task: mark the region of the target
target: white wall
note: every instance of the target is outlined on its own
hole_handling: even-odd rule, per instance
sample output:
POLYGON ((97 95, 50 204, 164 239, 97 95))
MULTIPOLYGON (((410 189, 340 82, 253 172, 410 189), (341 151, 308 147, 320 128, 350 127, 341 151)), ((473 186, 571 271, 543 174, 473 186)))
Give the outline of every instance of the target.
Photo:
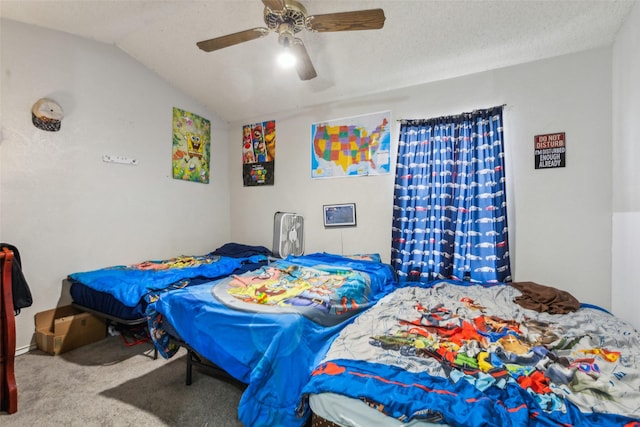
POLYGON ((341 253, 379 252, 387 262, 390 255, 391 223, 394 175, 312 181, 310 177, 310 124, 316 122, 391 109, 394 150, 399 128, 397 119, 434 117, 505 104, 505 119, 508 171, 513 187, 507 196, 514 215, 510 217, 512 252, 515 256, 514 280, 530 280, 568 290, 581 300, 610 308, 611 251, 611 49, 604 48, 513 67, 476 74, 470 76, 388 92, 280 116, 251 118, 257 121, 277 119, 276 183, 270 187, 243 187, 241 177, 241 122, 230 125, 230 174, 232 239, 239 241, 250 240, 271 246, 273 213, 279 210, 299 212, 305 216, 306 252, 324 251, 341 253), (533 135, 565 131, 567 142, 567 167, 548 170, 534 170, 533 135), (324 230, 322 223, 322 204, 340 202, 357 202, 358 227, 350 229, 324 230))
POLYGON ((17 348, 24 349, 32 341, 34 313, 69 302, 67 291, 62 289, 61 282, 69 273, 119 264, 208 252, 230 240, 226 124, 114 47, 60 33, 2 20, 1 33, 0 240, 18 246, 22 257, 23 269, 34 296, 34 304, 17 317, 17 348), (171 176, 172 110, 174 105, 212 120, 212 146, 211 183, 207 185, 175 180, 171 176), (50 97, 62 105, 66 115, 59 132, 45 132, 31 125, 31 107, 41 97, 50 97), (138 166, 103 163, 104 153, 138 159, 138 166))
POLYGON ((640 264, 638 260, 640 236, 640 169, 638 165, 640 161, 640 130, 637 125, 640 115, 640 82, 638 78, 640 74, 640 4, 636 4, 617 37, 613 52, 613 185, 612 189, 613 201, 612 291, 612 309, 615 314, 627 320, 640 330, 640 312, 637 305, 640 300, 640 264))

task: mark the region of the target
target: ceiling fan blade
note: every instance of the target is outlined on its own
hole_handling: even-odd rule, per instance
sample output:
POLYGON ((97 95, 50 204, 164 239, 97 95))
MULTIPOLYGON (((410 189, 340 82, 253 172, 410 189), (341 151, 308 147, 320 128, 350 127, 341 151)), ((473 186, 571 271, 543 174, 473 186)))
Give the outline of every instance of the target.
POLYGON ((301 39, 296 38, 290 46, 290 48, 296 57, 296 69, 299 76, 301 80, 310 80, 316 77, 317 74, 306 49, 301 39))
POLYGON ((262 0, 263 4, 268 8, 273 11, 281 10, 285 9, 285 5, 284 0, 262 0))
POLYGON ((384 11, 381 9, 366 10, 334 13, 318 15, 314 15, 307 17, 306 26, 308 30, 320 32, 346 31, 379 29, 383 27, 385 19, 384 11))
POLYGON ((244 42, 260 38, 266 36, 269 32, 268 28, 256 28, 247 30, 211 39, 203 41, 197 42, 197 46, 202 50, 206 52, 210 52, 244 42))

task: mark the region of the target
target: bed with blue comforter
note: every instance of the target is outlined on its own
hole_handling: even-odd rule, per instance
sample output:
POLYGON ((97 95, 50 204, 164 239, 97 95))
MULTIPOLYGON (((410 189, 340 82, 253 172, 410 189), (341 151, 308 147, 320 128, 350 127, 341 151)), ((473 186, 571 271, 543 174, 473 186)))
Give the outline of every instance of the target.
POLYGON ((123 321, 146 320, 145 310, 148 303, 159 293, 170 290, 203 283, 233 274, 238 274, 267 264, 267 256, 272 254, 269 250, 260 246, 252 246, 235 243, 228 243, 205 255, 183 255, 168 259, 156 260, 149 260, 135 264, 111 266, 94 270, 69 274, 67 279, 70 283, 70 293, 73 301, 76 305, 123 321))
POLYGON ((384 425, 407 424, 417 426, 433 423, 460 426, 640 426, 640 334, 630 325, 600 308, 578 303, 571 309, 564 304, 561 292, 542 297, 528 292, 533 286, 544 287, 527 282, 520 287, 505 284, 485 286, 456 281, 440 281, 429 284, 401 287, 385 297, 341 331, 303 391, 315 414, 338 425, 367 425, 352 421, 360 414, 384 425), (340 410, 340 395, 345 403, 340 410))
POLYGON ((310 411, 302 399, 302 389, 334 338, 343 327, 393 289, 396 284, 393 272, 389 265, 380 262, 379 256, 346 257, 323 253, 319 253, 275 261, 259 269, 206 284, 162 294, 147 308, 149 327, 157 349, 165 357, 172 357, 179 343, 184 342, 202 357, 223 369, 233 377, 247 385, 239 404, 238 413, 240 421, 247 426, 302 426, 309 417, 310 411), (167 329, 171 334, 178 340, 168 339, 167 329))

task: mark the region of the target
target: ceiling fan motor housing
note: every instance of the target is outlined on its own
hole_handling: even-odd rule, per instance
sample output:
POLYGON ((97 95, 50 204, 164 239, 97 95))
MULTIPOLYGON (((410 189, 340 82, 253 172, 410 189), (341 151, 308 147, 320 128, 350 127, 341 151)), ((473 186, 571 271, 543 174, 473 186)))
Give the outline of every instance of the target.
POLYGON ((285 0, 284 5, 284 9, 278 10, 272 10, 266 6, 264 10, 264 19, 265 23, 270 30, 277 32, 279 36, 278 40, 280 44, 286 47, 290 46, 293 42, 295 38, 295 34, 306 28, 306 24, 307 13, 305 8, 299 3, 293 0, 285 0))

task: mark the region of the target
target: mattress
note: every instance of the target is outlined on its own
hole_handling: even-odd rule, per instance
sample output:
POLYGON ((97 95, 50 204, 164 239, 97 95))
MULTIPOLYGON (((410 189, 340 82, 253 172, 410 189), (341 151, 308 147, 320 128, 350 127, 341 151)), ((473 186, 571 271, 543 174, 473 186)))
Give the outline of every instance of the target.
POLYGON ((126 306, 114 296, 106 292, 96 290, 78 281, 67 280, 71 283, 70 290, 71 297, 74 303, 82 307, 127 321, 131 321, 144 318, 145 314, 146 303, 143 299, 133 306, 126 306))
POLYGON ((204 255, 185 255, 163 260, 150 260, 135 264, 114 266, 69 274, 66 281, 70 283, 70 293, 74 304, 79 307, 118 321, 144 321, 146 317, 145 312, 148 303, 160 293, 175 289, 201 284, 233 274, 240 274, 266 264, 270 250, 260 246, 251 246, 234 243, 228 243, 212 252, 204 255))
POLYGON ((374 407, 369 405, 358 399, 347 397, 343 395, 332 393, 322 393, 320 394, 314 394, 309 397, 309 404, 312 411, 315 416, 313 427, 320 427, 324 424, 320 419, 338 426, 345 427, 369 427, 373 426, 398 427, 446 427, 447 424, 434 423, 417 419, 411 420, 406 423, 396 419, 390 418, 374 407))
MULTIPOLYGON (((139 300, 137 304, 131 306, 126 305, 115 296, 110 293, 97 290, 81 282, 71 279, 66 279, 70 284, 70 293, 73 303, 81 308, 112 318, 122 323, 135 322, 141 322, 146 320, 145 312, 148 302, 145 296, 152 293, 146 294, 139 300)), ((210 278, 200 277, 189 280, 189 286, 202 284, 218 278, 210 278)), ((236 272, 243 272, 237 268, 236 272)))

